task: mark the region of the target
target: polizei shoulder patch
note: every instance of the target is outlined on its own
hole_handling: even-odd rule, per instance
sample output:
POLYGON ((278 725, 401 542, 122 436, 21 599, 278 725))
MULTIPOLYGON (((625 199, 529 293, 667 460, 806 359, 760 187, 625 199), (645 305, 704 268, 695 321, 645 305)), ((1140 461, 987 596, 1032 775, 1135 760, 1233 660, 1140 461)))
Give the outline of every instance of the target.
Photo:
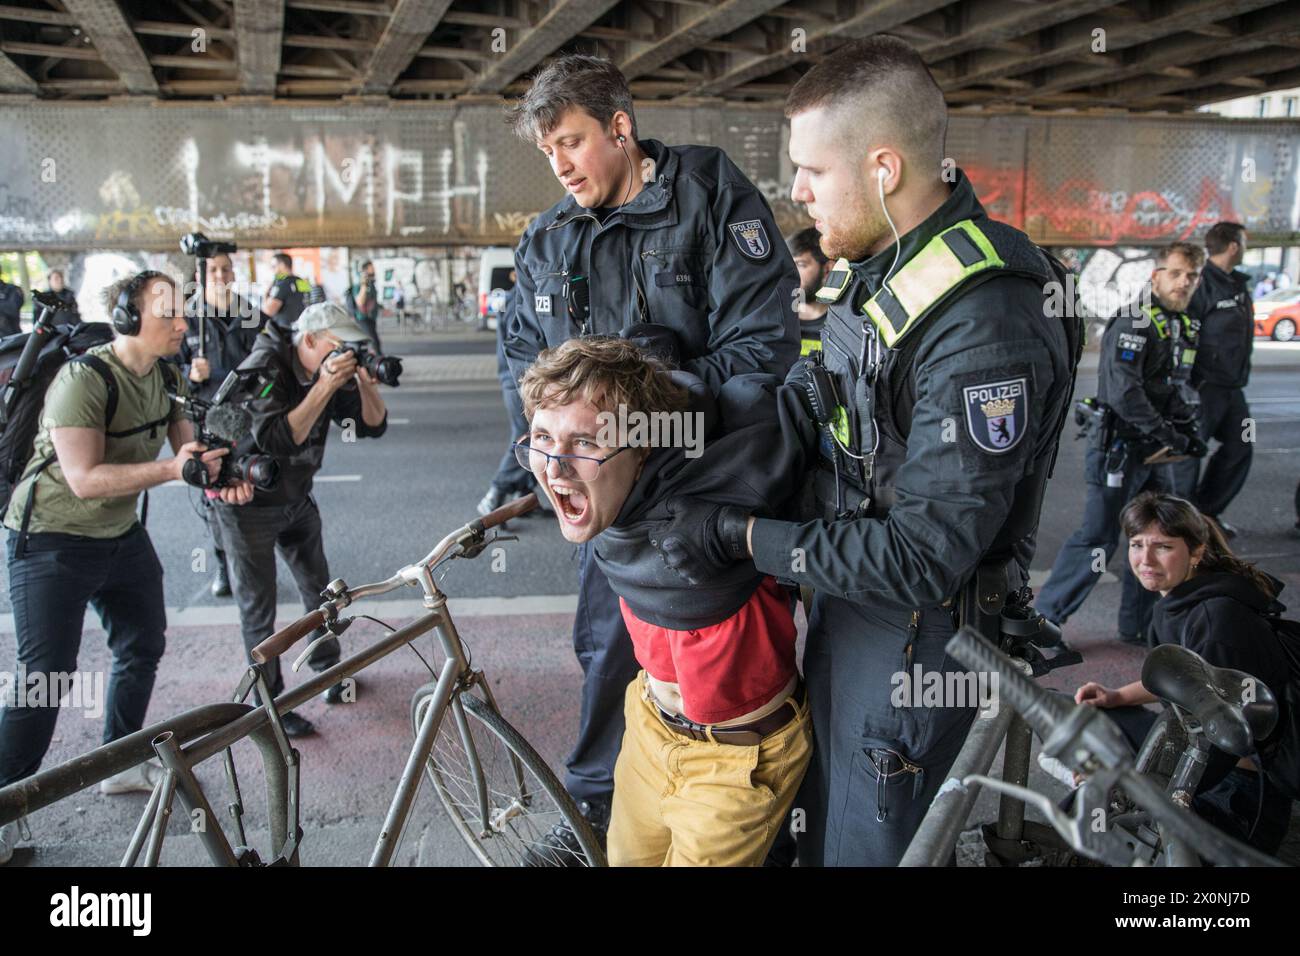
POLYGON ((1019 443, 1026 429, 1028 406, 1028 383, 1026 378, 1021 377, 968 386, 963 389, 966 422, 969 435, 977 447, 988 453, 1000 454, 1010 451, 1019 443))
POLYGON ((728 224, 728 230, 742 254, 752 259, 762 260, 767 257, 771 249, 771 244, 767 235, 764 224, 758 219, 728 224))

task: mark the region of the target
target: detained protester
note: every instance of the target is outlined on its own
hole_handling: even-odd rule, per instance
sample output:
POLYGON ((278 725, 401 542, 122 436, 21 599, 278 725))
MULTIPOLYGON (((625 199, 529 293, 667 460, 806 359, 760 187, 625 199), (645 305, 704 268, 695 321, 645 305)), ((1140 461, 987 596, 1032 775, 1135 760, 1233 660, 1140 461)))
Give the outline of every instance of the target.
POLYGON ((822 348, 821 338, 828 306, 816 299, 816 293, 822 288, 829 273, 831 264, 820 248, 820 235, 814 227, 809 227, 795 234, 787 240, 787 246, 798 272, 800 283, 800 295, 797 302, 797 312, 801 342, 801 357, 822 348))
MULTIPOLYGON (((142 729, 164 643, 166 626, 162 566, 136 510, 141 491, 182 477, 183 466, 198 456, 212 478, 219 472, 225 449, 208 450, 194 440, 192 425, 172 396, 188 394, 188 384, 165 359, 176 353, 187 330, 179 289, 162 273, 145 271, 113 284, 105 294, 116 338, 62 365, 45 393, 33 453, 6 511, 9 587, 17 634, 18 672, 29 679, 75 673, 86 606, 92 607, 102 620, 113 659, 104 705, 104 744, 142 729), (158 459, 164 439, 170 443, 176 457, 158 459)), ((36 773, 49 747, 59 714, 57 700, 52 705, 4 707, 0 712, 0 788, 36 773)), ((162 769, 150 761, 101 782, 100 791, 109 794, 152 790, 162 769)), ((239 481, 222 490, 221 498, 234 512, 251 498, 252 486, 239 481)), ((18 828, 13 823, 0 830, 0 863, 12 852, 18 828)))
MULTIPOLYGON (((1124 309, 1110 319, 1101 342, 1094 420, 1090 424, 1084 470, 1085 492, 1082 524, 1058 551, 1050 577, 1038 596, 1037 609, 1049 620, 1061 626, 1076 612, 1106 570, 1096 555, 1103 552, 1107 564, 1117 548, 1120 535, 1119 516, 1124 505, 1144 489, 1191 495, 1195 469, 1189 474, 1184 459, 1203 458, 1207 447, 1198 435, 1198 405, 1188 380, 1196 359, 1191 320, 1185 312, 1198 281, 1203 260, 1200 248, 1186 243, 1173 243, 1158 250, 1150 282, 1152 301, 1147 307, 1124 309)), ((1121 572, 1122 586, 1118 622, 1118 641, 1146 647, 1154 596, 1142 588, 1126 566, 1121 572)))
MULTIPOLYGON (((796 320, 791 306, 798 279, 763 196, 727 156, 714 147, 672 146, 640 137, 626 80, 609 61, 575 54, 556 59, 539 72, 512 112, 516 134, 542 151, 569 195, 532 221, 516 249, 516 298, 504 348, 516 380, 543 349, 583 335, 628 333, 653 344, 656 353, 701 379, 716 396, 728 380, 762 373, 782 377, 798 354, 796 320)), ((608 819, 615 763, 623 733, 623 691, 640 670, 616 600, 588 545, 579 548, 579 599, 573 641, 584 675, 578 740, 566 761, 565 783, 600 836, 608 819)), ((561 825, 552 835, 559 845, 577 847, 571 832, 561 825)))
POLYGON ((826 255, 837 260, 818 299, 829 306, 822 344, 789 383, 809 396, 808 428, 817 423, 816 520, 777 520, 687 497, 668 504, 673 515, 656 538, 665 560, 689 580, 704 581, 751 555, 758 571, 813 589, 804 662, 816 749, 796 805, 807 813, 797 852, 803 865, 893 865, 899 862, 975 718, 974 701, 939 707, 894 705, 896 673, 961 671, 944 650, 958 623, 969 623, 997 641, 997 615, 978 610, 1013 598, 1023 605, 1043 492, 1068 404, 1081 336, 1077 318, 1052 308, 1065 273, 1017 230, 987 217, 964 173, 943 163, 947 113, 942 93, 916 51, 897 38, 879 36, 846 44, 817 63, 794 87, 785 103, 796 175, 791 199, 808 206, 826 255))
MULTIPOLYGON (((1216 525, 1187 501, 1165 493, 1145 491, 1125 508, 1120 522, 1129 541, 1128 562, 1144 588, 1160 595, 1151 617, 1154 644, 1175 644, 1193 651, 1212 666, 1242 671, 1266 685, 1285 708, 1284 690, 1290 671, 1285 652, 1267 618, 1286 610, 1276 599, 1284 584, 1234 555, 1216 525)), ((1289 826, 1292 802, 1249 760, 1212 748, 1192 804, 1194 811, 1234 837, 1268 853, 1276 853, 1289 826)), ((1114 690, 1092 681, 1078 688, 1075 702, 1106 708, 1137 750, 1159 715, 1141 706, 1159 700, 1138 680, 1114 690)), ((1283 717, 1270 737, 1256 743, 1267 751, 1290 723, 1283 717)))
MULTIPOLYGON (((206 303, 200 323, 197 296, 186 302, 187 331, 179 353, 180 366, 195 395, 210 401, 230 372, 239 366, 251 352, 258 335, 267 320, 262 312, 236 293, 233 265, 229 254, 219 253, 206 259, 206 276, 203 284, 206 303)), ((225 553, 217 523, 211 517, 215 499, 204 496, 204 520, 213 538, 216 573, 210 590, 215 597, 225 597, 231 594, 225 553)))
MULTIPOLYGON (((272 322, 267 324, 241 368, 266 368, 273 380, 266 391, 249 403, 255 449, 277 460, 280 475, 273 489, 258 488, 246 508, 216 507, 214 513, 227 554, 232 589, 239 608, 244 645, 249 652, 274 632, 276 605, 276 555, 288 565, 307 612, 319 606, 320 593, 331 580, 324 549, 320 513, 311 493, 313 478, 321 466, 331 421, 362 438, 377 438, 386 432, 387 412, 376 382, 346 346, 367 338, 338 304, 322 303, 305 309, 289 335, 272 322)), ((339 642, 332 638, 316 647, 307 662, 318 673, 339 662, 339 642)), ((297 712, 282 715, 286 734, 296 737, 314 733, 314 724, 297 712)), ((279 659, 265 665, 271 694, 278 696, 285 688, 279 659)), ((323 698, 331 704, 343 701, 346 688, 341 684, 328 689, 323 698)))
MULTIPOLYGON (((777 419, 718 434, 716 404, 707 387, 688 372, 672 373, 629 341, 609 336, 576 339, 543 352, 522 379, 521 390, 530 423, 527 439, 516 447, 549 498, 566 541, 590 544, 596 563, 616 593, 641 671, 624 688, 625 733, 616 767, 607 854, 611 865, 760 865, 790 809, 811 752, 811 723, 796 667, 792 593, 746 560, 704 581, 691 586, 661 561, 649 537, 667 515, 666 502, 680 496, 772 515, 797 488, 804 454, 798 441, 785 446, 777 419)), ((538 866, 562 864, 575 855, 558 847, 534 849, 528 861, 538 866)))
POLYGON ((1254 308, 1249 292, 1249 275, 1239 270, 1247 245, 1246 229, 1236 222, 1218 222, 1206 233, 1205 244, 1207 256, 1200 281, 1186 311, 1200 323, 1198 344, 1191 382, 1197 389, 1201 407, 1200 436, 1206 444, 1213 438, 1220 446, 1207 458, 1192 498, 1201 511, 1215 521, 1229 538, 1237 532, 1221 516, 1244 485, 1251 466, 1253 443, 1248 438, 1247 426, 1251 413, 1244 392, 1249 380, 1254 339, 1254 308))
POLYGON ((292 257, 282 251, 273 257, 275 275, 261 303, 261 310, 274 324, 287 331, 291 330, 293 325, 304 310, 313 291, 313 287, 307 280, 295 275, 292 270, 292 257))

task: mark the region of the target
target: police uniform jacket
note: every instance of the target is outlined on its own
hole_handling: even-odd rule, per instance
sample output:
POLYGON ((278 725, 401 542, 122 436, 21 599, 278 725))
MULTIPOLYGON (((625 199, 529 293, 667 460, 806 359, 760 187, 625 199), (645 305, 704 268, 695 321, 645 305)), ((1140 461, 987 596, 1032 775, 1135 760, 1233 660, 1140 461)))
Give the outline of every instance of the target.
MULTIPOLYGON (((1152 445, 1173 444, 1179 431, 1193 434, 1198 414, 1184 379, 1197 358, 1187 354, 1190 319, 1186 316, 1167 309, 1156 299, 1148 309, 1123 311, 1110 319, 1102 338, 1098 372, 1098 399, 1116 415, 1115 437, 1142 441, 1152 445)), ((1100 441, 1103 432, 1094 429, 1092 439, 1094 444, 1100 441)))
POLYGON ((999 551, 1024 582, 1032 556, 1042 489, 1054 455, 1077 360, 1066 325, 1078 320, 1051 314, 1051 295, 1062 296, 1061 279, 1044 253, 1011 227, 989 220, 961 170, 947 200, 928 219, 902 237, 897 267, 889 279, 889 294, 872 302, 894 260, 895 245, 862 262, 837 262, 841 283, 827 318, 822 353, 846 408, 841 432, 852 455, 839 454, 842 469, 855 473, 864 496, 851 517, 795 523, 758 518, 751 537, 756 568, 854 604, 895 610, 934 608, 955 596, 985 558, 999 551), (943 293, 952 278, 982 273, 943 293))
POLYGON ((571 195, 539 215, 529 226, 516 249, 516 300, 504 346, 516 380, 543 349, 585 334, 616 334, 641 322, 667 327, 676 335, 682 368, 703 380, 716 393, 731 376, 752 372, 783 376, 799 352, 798 321, 792 306, 798 275, 762 194, 719 148, 699 146, 671 147, 646 139, 639 146, 654 162, 653 179, 630 201, 602 222, 571 195), (579 276, 588 280, 590 307, 585 321, 570 291, 579 276))
POLYGON ((1198 351, 1192 375, 1192 385, 1206 384, 1229 388, 1243 388, 1248 384, 1254 337, 1254 309, 1248 286, 1249 275, 1239 270, 1226 272, 1208 260, 1188 308, 1188 313, 1200 322, 1198 351))

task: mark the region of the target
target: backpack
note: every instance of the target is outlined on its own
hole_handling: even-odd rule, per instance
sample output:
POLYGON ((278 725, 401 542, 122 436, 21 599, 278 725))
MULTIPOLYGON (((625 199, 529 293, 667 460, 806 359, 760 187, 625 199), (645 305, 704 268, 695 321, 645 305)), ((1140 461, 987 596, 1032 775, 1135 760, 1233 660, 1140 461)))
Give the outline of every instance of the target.
POLYGON ((1288 663, 1289 673, 1285 687, 1275 691, 1275 695, 1281 705, 1280 723, 1276 741, 1260 755, 1265 774, 1273 785, 1293 800, 1300 800, 1300 623, 1274 615, 1267 615, 1266 619, 1272 627, 1288 663))
MULTIPOLYGON (((108 426, 116 413, 119 397, 117 384, 110 366, 97 356, 85 354, 92 347, 112 341, 112 327, 106 323, 77 323, 54 327, 48 342, 43 345, 30 377, 17 394, 0 436, 0 515, 7 510, 14 489, 26 476, 25 471, 32 457, 44 396, 59 369, 68 362, 84 363, 99 373, 106 387, 105 433, 108 438, 123 438, 167 424, 170 415, 123 431, 109 431, 108 426)), ((6 389, 29 335, 9 336, 0 342, 0 386, 6 389)), ((163 368, 164 386, 169 394, 175 395, 179 388, 179 370, 165 361, 160 363, 163 368)), ((25 533, 30 521, 35 493, 34 485, 23 516, 21 531, 25 533)), ((34 466, 31 474, 36 476, 56 459, 53 454, 34 466)))
MULTIPOLYGON (((12 493, 31 457, 44 396, 56 373, 66 362, 79 356, 90 348, 111 341, 113 337, 112 327, 105 323, 79 323, 56 325, 48 333, 49 339, 42 347, 28 381, 15 385, 20 389, 14 397, 8 418, 0 428, 0 515, 7 507, 12 493)), ((9 336, 0 341, 0 389, 7 393, 20 356, 30 336, 29 333, 9 336)), ((109 416, 116 408, 116 382, 109 383, 109 416)))

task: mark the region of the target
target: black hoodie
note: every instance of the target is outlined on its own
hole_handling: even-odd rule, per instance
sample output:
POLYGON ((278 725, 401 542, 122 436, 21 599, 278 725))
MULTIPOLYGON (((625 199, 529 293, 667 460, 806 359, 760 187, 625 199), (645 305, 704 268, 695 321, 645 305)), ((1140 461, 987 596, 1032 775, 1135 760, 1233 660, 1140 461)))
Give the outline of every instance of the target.
POLYGON ((702 456, 688 459, 685 448, 654 448, 613 524, 595 538, 595 559, 613 588, 642 622, 673 630, 688 630, 717 624, 736 613, 752 595, 763 578, 750 559, 735 563, 704 585, 690 585, 664 562, 649 538, 669 518, 666 501, 679 495, 737 507, 761 517, 773 517, 801 486, 806 459, 807 437, 802 434, 796 395, 788 385, 775 389, 761 382, 763 375, 743 384, 739 376, 728 381, 718 399, 719 413, 706 407, 710 399, 704 386, 692 390, 693 411, 702 411, 708 419, 722 419, 714 434, 706 433, 702 456), (739 423, 743 394, 751 405, 743 423, 739 423))
MULTIPOLYGON (((1284 705, 1282 698, 1290 670, 1285 653, 1265 616, 1285 609, 1280 603, 1264 594, 1245 576, 1225 572, 1212 572, 1197 575, 1173 589, 1154 605, 1152 627, 1156 643, 1181 645, 1198 654, 1213 666, 1240 670, 1263 682, 1284 705)), ((1274 581, 1279 591, 1283 585, 1274 581)), ((1280 719, 1278 727, 1286 726, 1280 719)))

